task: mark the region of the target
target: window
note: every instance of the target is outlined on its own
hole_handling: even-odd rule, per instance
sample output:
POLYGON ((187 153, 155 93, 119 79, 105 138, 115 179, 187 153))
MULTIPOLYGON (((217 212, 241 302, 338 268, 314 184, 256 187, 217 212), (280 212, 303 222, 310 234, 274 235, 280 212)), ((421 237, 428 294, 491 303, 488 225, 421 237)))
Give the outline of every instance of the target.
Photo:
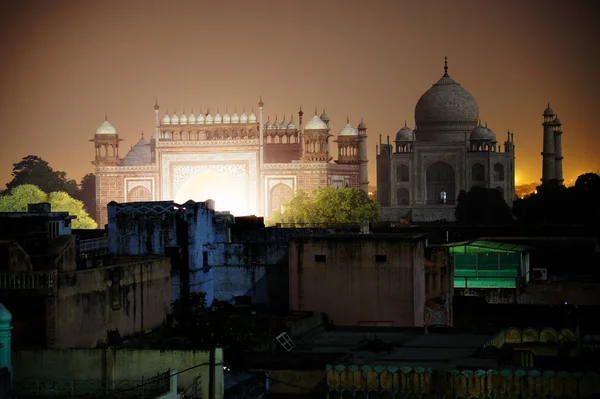
POLYGON ((315 262, 322 263, 326 262, 326 255, 314 255, 315 262))
POLYGON ((208 272, 210 268, 208 258, 208 251, 203 251, 202 256, 203 265, 202 269, 204 273, 206 273, 208 272))
POLYGON ((387 255, 376 255, 375 258, 375 262, 378 263, 382 263, 387 262, 387 255))

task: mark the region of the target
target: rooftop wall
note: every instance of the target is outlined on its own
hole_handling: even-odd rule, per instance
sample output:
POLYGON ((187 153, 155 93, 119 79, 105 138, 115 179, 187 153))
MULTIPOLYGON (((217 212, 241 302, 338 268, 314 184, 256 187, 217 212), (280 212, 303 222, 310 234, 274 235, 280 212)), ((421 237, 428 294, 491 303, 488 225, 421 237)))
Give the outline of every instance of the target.
POLYGON ((292 310, 301 310, 322 312, 328 315, 333 324, 349 326, 362 325, 391 326, 408 326, 423 325, 425 301, 424 237, 417 237, 356 235, 345 237, 336 236, 301 239, 293 239, 290 244, 289 260, 290 264, 290 306, 292 310))

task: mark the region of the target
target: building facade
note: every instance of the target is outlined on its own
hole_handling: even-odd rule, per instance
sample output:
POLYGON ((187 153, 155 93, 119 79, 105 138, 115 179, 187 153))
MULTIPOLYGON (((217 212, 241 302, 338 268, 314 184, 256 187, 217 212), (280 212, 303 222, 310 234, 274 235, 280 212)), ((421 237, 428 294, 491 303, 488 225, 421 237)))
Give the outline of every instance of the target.
POLYGON ((415 130, 409 128, 406 123, 398 132, 392 144, 388 135, 386 143, 380 138, 377 150, 377 197, 381 205, 381 219, 385 221, 397 221, 403 218, 419 221, 453 220, 456 200, 461 190, 468 191, 473 185, 499 190, 508 204, 512 204, 514 197, 514 134, 509 132, 503 146, 498 140, 494 132, 480 122, 478 105, 471 94, 449 76, 446 61, 443 77, 421 96, 415 107, 415 130))
POLYGON ((327 314, 332 324, 342 326, 409 327, 437 324, 452 325, 451 313, 448 306, 453 295, 451 266, 446 248, 426 248, 426 237, 422 235, 372 234, 344 234, 292 238, 290 242, 289 259, 289 284, 290 306, 291 310, 321 312, 327 314))
POLYGON ((99 226, 107 224, 106 205, 110 202, 174 201, 184 203, 189 200, 199 201, 214 200, 218 210, 226 210, 238 215, 250 215, 267 216, 300 189, 310 191, 323 186, 346 187, 360 187, 366 191, 368 185, 366 139, 366 127, 362 120, 355 129, 349 122, 341 130, 334 141, 338 147, 338 157, 333 163, 330 155, 331 135, 329 116, 324 111, 321 115, 317 113, 305 123, 301 108, 296 122, 292 113, 290 120, 263 118, 264 102, 258 102, 258 116, 254 113, 212 114, 210 110, 198 113, 167 113, 160 119, 160 106, 155 105, 155 129, 149 141, 142 137, 123 158, 119 154, 120 137, 116 129, 106 120, 98 128, 92 141, 95 147, 96 204, 99 226))

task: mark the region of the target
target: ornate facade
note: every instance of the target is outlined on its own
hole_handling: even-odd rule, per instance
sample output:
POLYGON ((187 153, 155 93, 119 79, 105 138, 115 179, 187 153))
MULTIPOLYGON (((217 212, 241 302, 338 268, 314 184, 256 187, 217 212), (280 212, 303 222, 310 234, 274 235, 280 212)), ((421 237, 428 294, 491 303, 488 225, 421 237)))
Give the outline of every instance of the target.
POLYGON ((160 119, 160 106, 155 104, 155 129, 149 141, 142 137, 122 159, 119 155, 120 140, 117 130, 106 120, 98 128, 92 141, 95 147, 96 203, 99 226, 107 224, 107 204, 112 201, 127 202, 170 200, 183 203, 190 199, 197 201, 215 200, 217 209, 240 215, 268 216, 272 211, 277 209, 299 189, 310 191, 328 185, 336 187, 360 187, 366 191, 368 184, 366 144, 366 127, 362 121, 356 128, 347 123, 334 141, 338 146, 338 159, 333 162, 330 153, 330 120, 324 110, 321 116, 317 113, 304 125, 302 109, 298 113, 298 123, 291 114, 290 120, 263 120, 264 102, 258 102, 259 113, 225 114, 206 112, 165 115, 160 119))
POLYGON ((393 143, 382 141, 381 134, 377 151, 377 196, 381 206, 381 220, 396 221, 406 217, 414 221, 454 220, 455 201, 461 189, 467 191, 474 186, 494 188, 501 192, 507 203, 511 205, 514 198, 514 134, 509 132, 503 145, 499 143, 494 132, 480 123, 478 106, 472 95, 448 75, 448 67, 446 61, 442 78, 421 96, 415 108, 416 129, 411 129, 406 125, 399 130, 393 143))

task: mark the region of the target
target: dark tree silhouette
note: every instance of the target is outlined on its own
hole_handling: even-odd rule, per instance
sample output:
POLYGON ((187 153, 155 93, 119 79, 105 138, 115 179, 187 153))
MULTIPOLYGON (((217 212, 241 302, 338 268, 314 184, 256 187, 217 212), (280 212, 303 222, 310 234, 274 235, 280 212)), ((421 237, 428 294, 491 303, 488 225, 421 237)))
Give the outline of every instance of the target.
POLYGON ((591 225, 600 223, 600 209, 597 205, 600 201, 600 176, 593 173, 587 173, 578 177, 574 186, 567 188, 555 181, 547 182, 537 187, 537 193, 516 201, 513 206, 514 213, 520 223, 529 224, 572 225, 591 225))
POLYGON ((78 191, 75 197, 84 203, 84 207, 89 215, 94 219, 96 219, 96 178, 94 174, 90 173, 85 175, 81 180, 80 186, 78 191))
POLYGON ((25 184, 30 184, 36 186, 46 193, 62 191, 72 196, 76 195, 78 188, 76 181, 68 178, 65 172, 61 171, 54 171, 50 166, 48 162, 34 155, 30 155, 23 158, 20 162, 13 164, 13 170, 12 174, 13 178, 6 186, 8 192, 18 186, 25 184))
POLYGON ((473 187, 467 192, 461 190, 457 199, 457 206, 455 212, 455 216, 458 223, 474 225, 504 225, 512 222, 512 216, 510 208, 507 204, 498 190, 479 187, 473 187))

